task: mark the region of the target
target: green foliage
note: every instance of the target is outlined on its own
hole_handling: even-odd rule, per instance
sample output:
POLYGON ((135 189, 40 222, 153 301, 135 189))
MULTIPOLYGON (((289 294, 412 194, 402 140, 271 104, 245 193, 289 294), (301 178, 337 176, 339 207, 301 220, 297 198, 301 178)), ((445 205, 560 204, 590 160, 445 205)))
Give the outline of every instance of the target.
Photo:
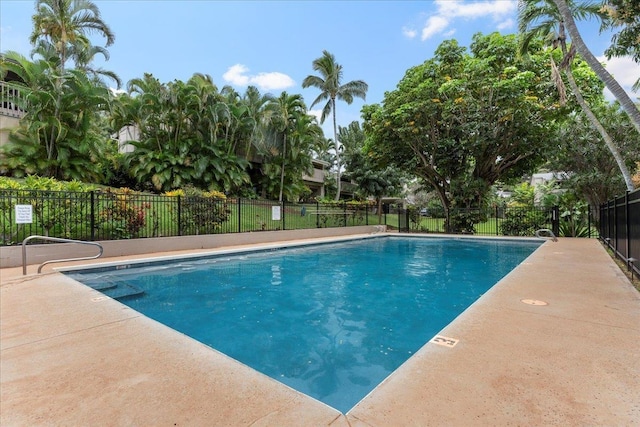
POLYGON ((518 185, 514 187, 512 194, 509 200, 509 206, 514 207, 533 207, 535 203, 535 188, 526 182, 518 185))
MULTIPOLYGON (((364 128, 368 136, 367 149, 379 164, 390 164, 411 172, 437 193, 447 212, 451 207, 481 209, 487 205, 487 193, 496 181, 514 178, 530 172, 544 161, 552 129, 549 119, 557 115, 555 93, 548 84, 549 78, 545 54, 533 51, 529 60, 524 60, 518 53, 518 44, 515 36, 504 36, 495 33, 488 35, 475 34, 469 53, 454 40, 445 41, 437 48, 434 58, 408 70, 395 91, 386 93, 383 106, 368 106, 363 108, 364 128)), ((456 229, 470 231, 474 221, 482 219, 472 213, 452 219, 450 225, 456 229)))
POLYGON ((108 189, 104 192, 109 196, 110 202, 98 214, 98 221, 99 226, 108 231, 111 238, 122 239, 129 239, 137 237, 139 232, 145 227, 147 218, 147 212, 151 207, 149 203, 145 203, 135 202, 138 193, 132 190, 126 189, 113 190, 108 189))
POLYGON ((326 101, 322 109, 320 123, 322 124, 330 114, 332 115, 334 136, 336 172, 336 191, 335 200, 340 200, 340 188, 342 165, 340 157, 340 146, 337 134, 338 130, 336 126, 336 100, 345 102, 350 105, 356 97, 365 100, 368 89, 367 83, 361 80, 355 80, 344 83, 342 82, 343 70, 342 65, 336 62, 335 56, 324 49, 323 55, 313 61, 312 68, 319 74, 307 76, 302 83, 302 88, 314 87, 320 90, 320 93, 315 100, 311 103, 310 108, 326 101))
POLYGON ((242 117, 235 117, 234 113, 242 115, 245 110, 229 108, 221 94, 208 76, 196 74, 187 82, 176 81, 163 85, 149 73, 142 78, 131 80, 128 85, 129 93, 136 96, 122 95, 115 100, 113 120, 115 129, 127 125, 136 125, 140 133, 139 141, 130 141, 136 152, 125 155, 124 165, 140 183, 150 182, 157 191, 168 191, 190 185, 200 188, 215 189, 232 192, 250 181, 246 170, 248 162, 233 153, 233 144, 242 124, 242 117))
POLYGON ((548 219, 546 211, 529 208, 511 208, 506 211, 504 220, 500 225, 500 231, 503 235, 510 236, 533 236, 536 230, 544 228, 548 228, 548 219))
POLYGON ((312 172, 312 164, 311 153, 322 138, 322 129, 315 123, 315 119, 308 115, 303 99, 300 95, 291 95, 283 92, 278 98, 273 98, 266 104, 262 122, 254 144, 258 153, 262 158, 261 171, 263 175, 262 180, 262 186, 266 196, 282 200, 296 201, 309 192, 302 179, 303 174, 312 172))
MULTIPOLYGON (((10 194, 6 192, 0 201, 2 215, 1 219, 4 224, 10 224, 15 204, 32 205, 34 220, 43 229, 45 235, 53 235, 58 237, 77 238, 87 220, 83 211, 77 209, 77 205, 81 205, 86 202, 85 192, 92 191, 95 187, 78 181, 62 182, 49 177, 29 176, 20 181, 5 177, 0 177, 0 190, 12 190, 10 194), (67 192, 76 192, 77 196, 69 199, 66 196, 67 192), (22 190, 36 190, 36 192, 22 190)), ((4 244, 11 244, 23 237, 23 224, 19 224, 4 228, 6 234, 1 237, 4 244)))
POLYGON ((606 0, 603 5, 603 9, 609 19, 603 22, 603 28, 620 29, 611 39, 612 44, 605 52, 608 58, 624 56, 631 56, 635 62, 640 62, 640 46, 638 42, 640 38, 640 3, 634 0, 606 0))
POLYGON ((55 64, 42 60, 30 61, 16 53, 8 52, 0 62, 0 71, 8 70, 17 74, 23 82, 4 83, 21 93, 26 114, 21 120, 18 128, 10 133, 9 143, 2 147, 0 166, 8 174, 18 177, 35 174, 66 180, 80 180, 88 182, 101 182, 104 177, 99 174, 100 170, 93 165, 103 157, 103 149, 109 135, 99 124, 100 113, 108 110, 110 94, 106 87, 98 85, 84 73, 78 70, 66 70, 61 77, 56 74, 55 64))
MULTIPOLYGON (((231 212, 228 206, 226 196, 218 191, 212 191, 206 192, 191 186, 187 186, 181 189, 166 193, 167 196, 181 196, 181 221, 184 226, 184 232, 191 234, 211 234, 216 232, 223 222, 227 221, 231 212)), ((177 208, 173 208, 173 213, 177 216, 177 208)))
MULTIPOLYGON (((571 115, 561 122, 560 133, 556 149, 550 153, 550 166, 556 170, 571 171, 567 180, 563 182, 563 186, 574 192, 593 206, 598 206, 618 195, 623 194, 626 189, 623 178, 611 153, 601 141, 600 135, 590 126, 586 118, 582 115, 571 115)), ((601 123, 620 148, 620 153, 631 171, 636 170, 637 164, 640 160, 640 135, 635 132, 627 114, 620 109, 618 103, 608 105, 600 105, 593 108, 601 123)))
POLYGON ((346 171, 344 175, 349 179, 356 183, 357 187, 356 195, 363 198, 371 196, 378 201, 384 196, 397 196, 401 191, 405 174, 399 169, 392 166, 388 166, 382 167, 372 161, 372 157, 366 151, 365 139, 366 137, 358 122, 352 122, 347 128, 339 127, 340 140, 343 144, 344 150, 343 158, 346 171))

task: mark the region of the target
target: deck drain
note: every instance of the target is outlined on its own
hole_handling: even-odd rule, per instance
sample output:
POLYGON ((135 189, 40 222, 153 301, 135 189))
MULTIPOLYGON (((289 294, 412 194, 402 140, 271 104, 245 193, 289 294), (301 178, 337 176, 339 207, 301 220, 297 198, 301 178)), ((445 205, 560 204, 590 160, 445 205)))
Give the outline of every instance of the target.
POLYGON ((458 339, 451 338, 443 336, 438 335, 434 337, 429 341, 432 343, 444 346, 451 348, 455 346, 459 341, 458 339))
POLYGON ((521 302, 530 305, 541 306, 545 306, 549 304, 548 303, 544 301, 531 299, 522 299, 521 302))

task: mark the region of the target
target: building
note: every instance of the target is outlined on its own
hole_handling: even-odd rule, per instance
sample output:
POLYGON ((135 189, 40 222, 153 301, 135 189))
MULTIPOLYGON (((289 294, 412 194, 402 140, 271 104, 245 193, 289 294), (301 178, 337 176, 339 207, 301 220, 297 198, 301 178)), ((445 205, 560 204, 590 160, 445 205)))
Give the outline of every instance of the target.
POLYGON ((16 90, 9 87, 5 82, 19 81, 18 76, 11 72, 8 72, 6 76, 0 82, 0 146, 6 144, 11 130, 17 128, 19 124, 19 120, 26 114, 20 107, 20 93, 16 90))

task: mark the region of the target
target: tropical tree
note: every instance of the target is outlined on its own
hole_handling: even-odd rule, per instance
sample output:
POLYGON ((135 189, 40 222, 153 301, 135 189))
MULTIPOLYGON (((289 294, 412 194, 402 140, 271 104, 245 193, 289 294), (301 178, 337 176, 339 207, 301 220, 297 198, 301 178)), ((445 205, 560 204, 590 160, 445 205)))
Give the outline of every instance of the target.
POLYGON ((314 87, 320 90, 320 94, 312 103, 310 107, 311 108, 320 103, 326 101, 323 107, 320 121, 321 125, 329 115, 332 114, 333 127, 334 133, 334 142, 336 146, 336 155, 337 171, 336 184, 337 186, 336 201, 340 199, 340 185, 341 167, 339 151, 340 143, 337 136, 336 109, 336 100, 340 100, 345 102, 350 105, 356 97, 365 100, 368 84, 359 79, 342 84, 343 71, 342 66, 336 62, 334 55, 325 50, 320 58, 315 59, 312 64, 313 70, 319 73, 316 75, 309 75, 303 81, 302 88, 314 87))
MULTIPOLYGON (((569 171, 568 180, 563 183, 576 193, 582 200, 586 200, 592 207, 596 207, 609 200, 623 193, 626 189, 625 183, 620 174, 616 163, 605 146, 598 141, 598 134, 592 127, 588 126, 588 119, 582 114, 572 114, 561 122, 559 136, 556 143, 558 147, 551 153, 549 166, 557 170, 569 171)), ((619 107, 616 103, 610 104, 599 104, 596 112, 602 124, 610 135, 620 142, 621 151, 629 170, 638 170, 638 161, 640 161, 640 135, 633 131, 633 127, 627 115, 619 107)))
MULTIPOLYGON (((626 56, 631 56, 635 62, 640 63, 640 35, 640 2, 632 0, 606 0, 602 7, 604 13, 606 13, 609 19, 603 21, 603 29, 616 29, 621 28, 620 31, 612 36, 612 44, 605 52, 607 58, 626 56)), ((640 77, 633 86, 634 90, 640 89, 640 77)))
POLYGON ((189 184, 202 189, 232 192, 250 181, 246 170, 248 162, 234 153, 230 139, 235 122, 226 103, 209 76, 195 74, 188 82, 177 81, 164 84, 150 74, 145 74, 143 78, 131 80, 128 85, 129 95, 122 95, 117 98, 113 117, 115 129, 128 125, 135 125, 139 133, 139 139, 128 142, 135 147, 135 152, 126 154, 125 164, 129 171, 140 183, 151 182, 157 191, 169 191, 189 184))
POLYGON ((558 9, 571 39, 572 46, 584 59, 598 76, 604 83, 618 101, 624 110, 629 116, 636 130, 640 133, 640 112, 634 103, 626 92, 588 48, 582 38, 577 28, 570 6, 571 1, 559 0, 552 0, 558 9))
POLYGON ((98 34, 106 39, 105 47, 112 45, 115 40, 115 36, 108 25, 102 19, 98 7, 92 2, 88 0, 36 0, 36 12, 33 16, 33 31, 30 37, 30 42, 38 49, 52 50, 57 54, 59 71, 63 72, 69 59, 86 64, 86 51, 92 49, 92 44, 89 38, 90 34, 98 34))
POLYGON ((40 59, 31 61, 16 52, 7 52, 0 63, 0 74, 10 71, 18 75, 21 81, 4 83, 23 94, 20 98, 25 103, 20 107, 27 113, 21 120, 18 128, 9 135, 9 143, 3 149, 3 168, 15 176, 34 174, 61 179, 76 179, 84 181, 100 182, 102 178, 99 168, 95 166, 103 156, 103 151, 109 136, 102 124, 101 114, 109 110, 110 96, 109 90, 103 86, 98 86, 82 72, 78 70, 67 70, 60 86, 57 73, 50 62, 40 59))
MULTIPOLYGON (((629 190, 634 188, 630 173, 615 142, 607 132, 591 109, 575 79, 572 70, 574 59, 574 51, 568 48, 564 20, 552 0, 521 0, 519 4, 519 30, 522 35, 521 42, 521 53, 526 53, 533 39, 537 37, 542 37, 551 45, 550 56, 551 66, 555 81, 563 101, 565 97, 564 83, 558 73, 558 69, 553 57, 553 50, 559 46, 563 55, 561 69, 564 71, 574 96, 590 123, 598 132, 614 158, 629 190)), ((581 4, 572 3, 572 14, 580 19, 586 19, 590 17, 601 17, 600 6, 591 3, 581 4)))
POLYGON ((357 184, 357 195, 363 197, 372 197, 376 200, 379 223, 381 221, 382 211, 382 197, 387 196, 394 196, 400 194, 405 174, 397 168, 388 165, 381 168, 373 161, 371 156, 366 151, 366 136, 359 123, 355 120, 346 127, 339 127, 339 136, 344 148, 343 158, 345 167, 345 175, 357 184))
POLYGON ((450 231, 471 231, 480 217, 451 217, 451 207, 482 209, 488 202, 487 193, 495 182, 521 176, 532 171, 543 162, 555 134, 553 118, 558 114, 556 93, 545 78, 549 73, 544 56, 533 54, 526 61, 518 53, 518 43, 514 35, 506 36, 495 33, 488 35, 476 34, 470 47, 471 55, 454 40, 445 41, 436 50, 434 57, 421 65, 409 69, 394 91, 387 92, 382 105, 367 106, 363 110, 368 147, 367 152, 376 157, 381 166, 389 164, 411 173, 432 187, 442 202, 450 231))
POLYGON ((303 190, 302 174, 309 171, 312 167, 311 158, 312 149, 317 140, 323 133, 312 117, 307 114, 303 98, 299 94, 291 95, 283 91, 280 96, 271 100, 266 106, 264 113, 259 137, 256 141, 256 146, 262 157, 263 189, 270 194, 276 193, 273 189, 277 188, 278 199, 281 203, 285 198, 292 199, 303 190), (278 180, 274 179, 277 174, 278 180))
POLYGON ((322 138, 322 140, 317 142, 314 151, 314 155, 316 159, 324 161, 331 165, 335 164, 335 154, 336 147, 333 139, 329 138, 322 138))
POLYGON ((273 101, 269 110, 271 114, 268 115, 269 126, 272 130, 272 136, 276 144, 279 148, 281 160, 280 183, 279 195, 278 199, 281 203, 283 199, 284 180, 286 167, 287 153, 287 139, 292 132, 294 124, 299 116, 306 113, 303 98, 299 95, 290 95, 283 91, 280 96, 273 101))
POLYGON ((246 116, 245 123, 247 127, 247 131, 242 146, 237 147, 235 151, 240 155, 250 160, 253 155, 255 148, 254 144, 259 133, 261 124, 267 111, 267 107, 274 98, 272 94, 261 94, 259 90, 254 86, 248 86, 240 101, 246 110, 246 116))

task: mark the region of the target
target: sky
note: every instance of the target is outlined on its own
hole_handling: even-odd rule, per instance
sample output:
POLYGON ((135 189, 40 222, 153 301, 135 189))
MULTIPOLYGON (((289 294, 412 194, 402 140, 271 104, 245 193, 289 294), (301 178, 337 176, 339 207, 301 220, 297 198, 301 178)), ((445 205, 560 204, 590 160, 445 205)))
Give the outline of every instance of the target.
MULTIPOLYGON (((242 94, 249 85, 254 85, 263 93, 278 95, 283 91, 292 94, 301 94, 309 108, 320 92, 314 88, 302 88, 303 78, 314 73, 311 63, 326 50, 335 55, 336 61, 343 66, 343 83, 354 80, 363 80, 370 86, 365 101, 357 99, 350 105, 340 101, 336 108, 338 126, 345 126, 359 118, 363 104, 382 103, 385 92, 394 90, 408 69, 432 58, 435 50, 444 40, 457 39, 460 45, 468 47, 474 33, 488 34, 495 31, 505 34, 517 33, 517 0, 451 0, 409 1, 359 0, 355 1, 321 0, 259 1, 181 0, 93 0, 116 37, 114 44, 108 48, 110 60, 95 63, 119 75, 123 82, 151 73, 162 82, 188 79, 195 73, 209 74, 219 88, 229 84, 242 94)), ((14 50, 28 57, 31 50, 29 42, 35 5, 34 0, 0 0, 0 52, 14 50)), ((611 34, 600 34, 598 24, 578 22, 579 29, 589 49, 603 61, 619 83, 628 90, 634 101, 640 94, 630 92, 631 85, 640 77, 640 66, 629 59, 604 59, 603 52, 610 44, 611 34)), ((327 137, 333 137, 329 119, 322 125, 327 137)), ((323 104, 319 104, 310 110, 318 115, 323 104)), ((94 44, 103 45, 104 39, 94 37, 94 44)))

